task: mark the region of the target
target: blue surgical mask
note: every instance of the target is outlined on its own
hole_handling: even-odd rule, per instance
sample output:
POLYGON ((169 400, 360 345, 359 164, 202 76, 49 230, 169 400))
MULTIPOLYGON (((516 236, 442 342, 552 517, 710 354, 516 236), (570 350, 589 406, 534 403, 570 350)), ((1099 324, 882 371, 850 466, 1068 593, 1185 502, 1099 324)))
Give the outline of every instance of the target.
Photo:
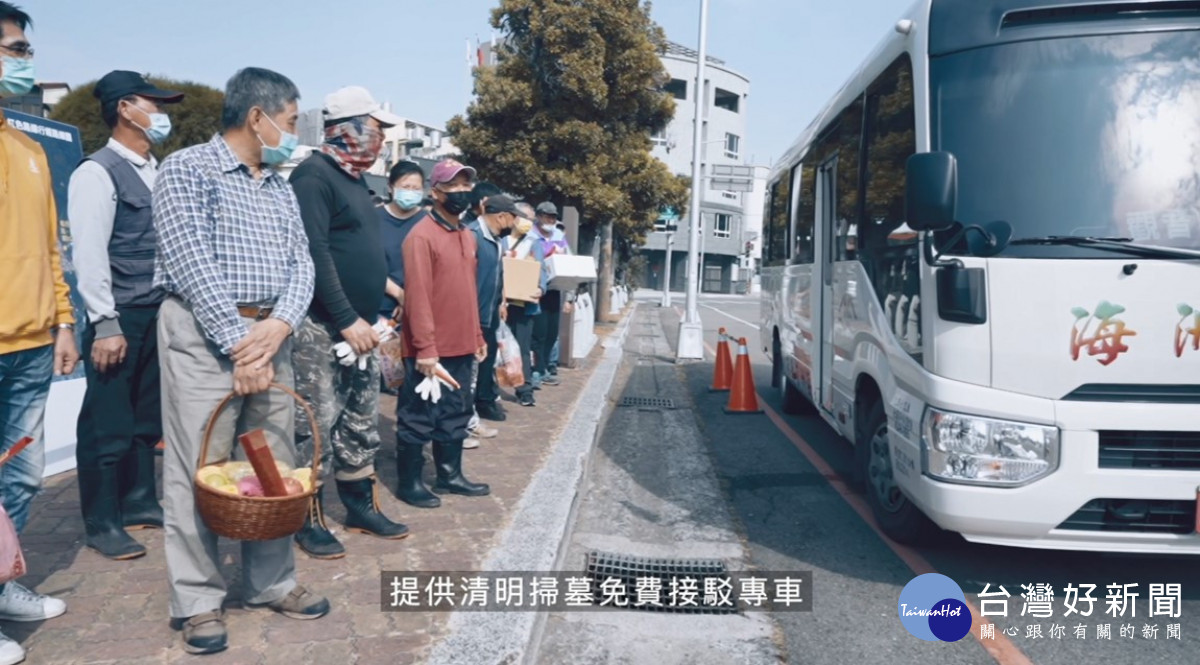
POLYGON ((400 209, 406 211, 414 209, 419 206, 424 199, 424 192, 416 190, 395 190, 393 193, 393 200, 400 209))
POLYGON ((261 163, 271 166, 277 166, 288 161, 299 144, 298 136, 284 131, 268 116, 264 116, 282 135, 278 146, 269 146, 259 137, 262 147, 261 163))
POLYGON ((148 117, 151 122, 150 127, 143 127, 134 120, 134 124, 144 131, 152 144, 159 144, 165 141, 169 135, 171 130, 171 123, 168 115, 163 113, 150 113, 138 107, 134 107, 148 117))
POLYGON ((34 65, 32 59, 7 56, 0 56, 0 96, 19 96, 29 93, 35 85, 35 78, 34 65))

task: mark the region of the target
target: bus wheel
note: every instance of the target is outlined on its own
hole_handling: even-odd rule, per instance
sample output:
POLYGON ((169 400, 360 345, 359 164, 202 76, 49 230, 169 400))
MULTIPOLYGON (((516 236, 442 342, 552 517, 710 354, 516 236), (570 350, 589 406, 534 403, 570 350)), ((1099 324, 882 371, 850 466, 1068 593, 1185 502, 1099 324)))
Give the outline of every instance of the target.
POLYGON ((868 447, 859 457, 864 467, 862 471, 867 500, 882 531, 895 542, 906 544, 917 544, 930 540, 938 528, 914 505, 903 494, 893 477, 886 415, 882 401, 877 401, 871 408, 864 430, 868 437, 860 444, 868 447))

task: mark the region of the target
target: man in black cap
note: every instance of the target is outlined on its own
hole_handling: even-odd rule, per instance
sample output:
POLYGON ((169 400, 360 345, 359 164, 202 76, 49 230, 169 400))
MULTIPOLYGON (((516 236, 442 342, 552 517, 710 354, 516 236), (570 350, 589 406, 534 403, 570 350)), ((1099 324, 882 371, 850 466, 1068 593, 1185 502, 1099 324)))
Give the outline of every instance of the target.
POLYGON ((81 337, 88 386, 77 423, 77 467, 87 546, 108 558, 122 560, 144 556, 146 549, 126 533, 125 529, 163 528, 163 512, 156 496, 154 450, 162 435, 156 325, 163 293, 154 287, 155 234, 150 199, 159 166, 150 149, 168 138, 171 125, 164 106, 182 101, 183 94, 158 88, 140 74, 128 71, 112 71, 99 80, 94 89, 102 117, 113 132, 106 146, 82 161, 69 182, 69 206, 78 288, 86 306, 89 323, 81 337))
MULTIPOLYGON (((533 333, 534 361, 533 386, 538 389, 542 385, 560 385, 555 371, 551 371, 551 359, 559 338, 561 313, 571 314, 575 293, 570 291, 565 294, 558 290, 548 290, 539 302, 541 311, 535 320, 533 333)), ((559 227, 559 214, 556 204, 546 201, 537 206, 533 237, 538 242, 546 261, 555 254, 570 255, 571 251, 564 232, 559 227)))
POLYGON ((480 325, 487 348, 487 356, 478 363, 475 396, 475 409, 481 416, 496 419, 497 412, 502 415, 497 403, 498 394, 495 379, 495 363, 498 350, 497 335, 504 307, 503 288, 502 240, 510 235, 517 224, 521 214, 512 198, 504 194, 488 196, 482 205, 484 214, 466 225, 475 234, 477 250, 477 288, 480 325))

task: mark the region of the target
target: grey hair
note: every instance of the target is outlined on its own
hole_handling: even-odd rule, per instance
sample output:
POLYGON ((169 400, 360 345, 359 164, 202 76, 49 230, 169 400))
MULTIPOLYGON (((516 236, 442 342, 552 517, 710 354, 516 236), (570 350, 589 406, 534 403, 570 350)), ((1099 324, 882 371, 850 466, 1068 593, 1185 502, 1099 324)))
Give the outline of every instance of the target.
POLYGON ((246 124, 250 110, 256 106, 269 115, 275 115, 283 111, 287 104, 297 101, 300 97, 299 90, 289 78, 271 70, 253 67, 247 67, 238 72, 227 82, 222 113, 222 128, 226 130, 238 128, 246 124))
POLYGON ((535 218, 535 210, 533 206, 526 202, 517 202, 515 206, 522 214, 522 216, 531 220, 535 218))

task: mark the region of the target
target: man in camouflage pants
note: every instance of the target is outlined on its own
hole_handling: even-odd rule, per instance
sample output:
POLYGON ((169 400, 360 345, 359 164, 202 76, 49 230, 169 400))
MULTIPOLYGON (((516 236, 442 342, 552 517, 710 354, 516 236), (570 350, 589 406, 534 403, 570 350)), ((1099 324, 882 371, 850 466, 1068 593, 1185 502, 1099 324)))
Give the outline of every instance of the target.
MULTIPOLYGON (((320 149, 296 168, 290 179, 298 201, 315 269, 315 293, 307 317, 295 335, 292 356, 297 392, 309 402, 315 413, 321 441, 322 471, 333 467, 338 493, 347 510, 346 529, 389 539, 404 538, 408 527, 390 520, 379 511, 374 463, 381 442, 377 431, 380 367, 373 351, 380 341, 378 307, 385 293, 387 265, 376 208, 362 174, 375 162, 383 146, 383 129, 403 121, 378 105, 365 89, 350 86, 327 96, 325 110, 325 140, 320 149)), ((303 551, 316 558, 340 558, 346 551, 324 522, 321 490, 314 497, 308 520, 295 538, 303 551)), ((299 461, 312 460, 315 436, 305 413, 297 406, 295 435, 299 461)))

